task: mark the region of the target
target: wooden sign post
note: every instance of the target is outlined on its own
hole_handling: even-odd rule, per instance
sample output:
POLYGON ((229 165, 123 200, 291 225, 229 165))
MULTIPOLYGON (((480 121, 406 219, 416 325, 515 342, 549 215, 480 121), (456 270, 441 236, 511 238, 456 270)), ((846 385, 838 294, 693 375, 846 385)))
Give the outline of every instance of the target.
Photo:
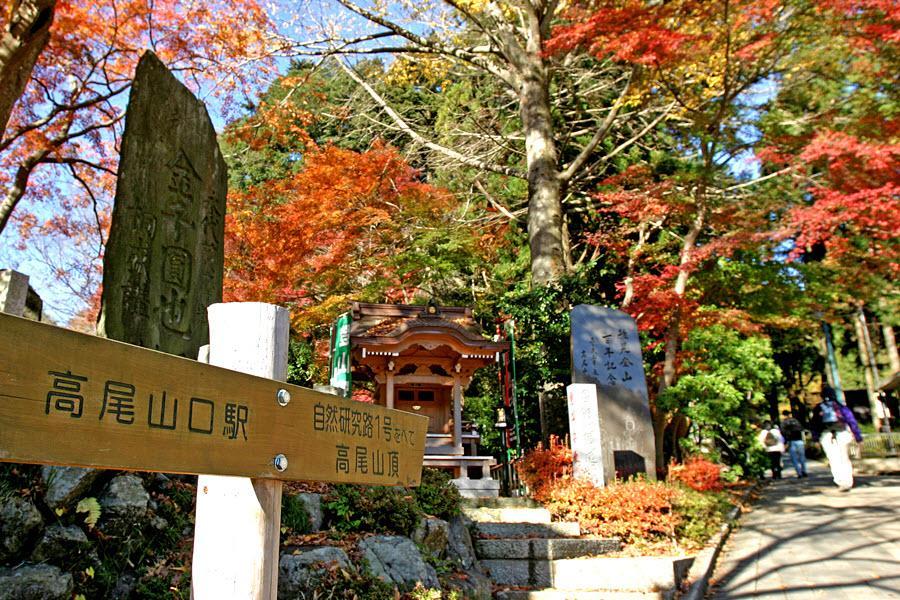
MULTIPOLYGON (((0 313, 0 461, 237 477, 201 477, 198 485, 193 592, 196 598, 275 598, 277 588, 281 480, 304 480, 391 485, 417 485, 420 480, 428 417, 348 400, 265 378, 6 315, 0 313)), ((274 306, 251 303, 212 306, 210 362, 282 378, 286 367, 286 313, 274 306)))
MULTIPOLYGON (((279 559, 282 481, 215 475, 200 475, 198 479, 192 570, 192 596, 195 600, 227 598, 276 598, 279 559)), ((214 304, 208 308, 210 339, 208 363, 280 381, 286 379, 289 336, 289 312, 284 308, 262 303, 214 304)))
POLYGON ((232 475, 265 479, 322 481, 388 485, 416 485, 420 478, 427 417, 359 402, 122 343, 0 314, 0 461, 178 473, 232 475), (278 454, 288 459, 284 471, 275 467, 278 454), (278 399, 290 396, 290 401, 282 405, 278 399))

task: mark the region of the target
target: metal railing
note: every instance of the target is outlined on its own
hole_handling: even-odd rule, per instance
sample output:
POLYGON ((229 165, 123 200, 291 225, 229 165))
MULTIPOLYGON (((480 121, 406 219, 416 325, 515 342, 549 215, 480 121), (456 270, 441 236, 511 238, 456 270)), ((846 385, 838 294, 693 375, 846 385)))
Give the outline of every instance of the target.
POLYGON ((867 434, 861 443, 852 442, 850 446, 850 456, 855 459, 868 458, 881 458, 897 456, 900 449, 900 433, 878 433, 874 434, 867 434))

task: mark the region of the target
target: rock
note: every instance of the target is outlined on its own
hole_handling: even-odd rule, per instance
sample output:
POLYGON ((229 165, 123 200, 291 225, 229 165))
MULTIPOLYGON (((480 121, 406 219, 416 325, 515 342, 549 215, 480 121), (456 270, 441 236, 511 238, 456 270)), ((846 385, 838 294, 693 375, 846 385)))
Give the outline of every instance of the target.
POLYGON ((119 576, 113 589, 110 594, 110 600, 126 600, 130 598, 137 584, 137 577, 132 573, 124 573, 119 576))
POLYGON ((321 530, 324 517, 322 507, 322 495, 315 493, 300 493, 297 496, 303 503, 309 518, 310 528, 310 532, 316 532, 321 530))
POLYGON ((163 518, 157 515, 153 515, 150 519, 150 526, 154 529, 158 531, 164 531, 169 527, 169 523, 163 518))
POLYGON ((32 552, 31 560, 35 562, 48 562, 66 567, 76 564, 82 559, 91 559, 92 549, 90 542, 81 528, 75 525, 66 526, 55 524, 48 527, 32 552))
POLYGON ((449 522, 448 557, 457 561, 464 571, 468 571, 473 569, 477 564, 477 560, 467 522, 464 517, 458 516, 453 518, 449 522))
POLYGON ((99 500, 102 509, 100 529, 107 533, 127 530, 148 517, 149 511, 149 495, 144 488, 141 479, 134 475, 118 475, 110 481, 99 500))
POLYGON ((69 600, 73 594, 74 584, 72 575, 64 572, 52 565, 25 565, 16 569, 0 568, 0 600, 69 600))
POLYGON ((458 590, 459 596, 468 600, 491 600, 493 589, 493 583, 487 576, 475 570, 452 575, 447 580, 447 587, 451 590, 458 590))
POLYGON ((449 526, 448 522, 441 519, 430 517, 422 518, 412 536, 412 540, 418 544, 435 557, 442 557, 446 554, 447 550, 449 535, 449 526))
POLYGON ((353 569, 347 554, 341 549, 336 547, 324 546, 315 548, 296 554, 281 554, 279 565, 278 598, 293 599, 309 588, 309 580, 318 570, 314 567, 318 563, 328 565, 333 563, 344 569, 353 569))
POLYGON ((69 504, 88 491, 102 472, 98 470, 75 467, 44 466, 41 471, 46 490, 44 498, 45 502, 50 509, 55 509, 69 504))
MULTIPOLYGON (((204 106, 166 67, 151 51, 145 51, 139 60, 128 103, 121 149, 113 214, 104 258, 102 306, 97 332, 102 336, 194 359, 209 337, 206 313, 208 305, 221 302, 224 253, 223 238, 227 179, 227 168, 218 145, 215 129, 204 106)), ((149 402, 148 419, 174 427, 175 416, 172 397, 167 404, 156 395, 156 404, 149 402)))
POLYGON ((435 569, 423 560, 419 550, 409 538, 398 536, 377 535, 365 539, 359 543, 359 548, 367 562, 372 573, 388 583, 392 583, 405 590, 412 589, 418 581, 428 588, 434 588, 441 589, 435 569))
POLYGON ((41 515, 37 508, 29 500, 18 497, 12 497, 0 503, 0 561, 7 561, 14 558, 24 550, 26 545, 32 537, 37 535, 43 525, 41 515))

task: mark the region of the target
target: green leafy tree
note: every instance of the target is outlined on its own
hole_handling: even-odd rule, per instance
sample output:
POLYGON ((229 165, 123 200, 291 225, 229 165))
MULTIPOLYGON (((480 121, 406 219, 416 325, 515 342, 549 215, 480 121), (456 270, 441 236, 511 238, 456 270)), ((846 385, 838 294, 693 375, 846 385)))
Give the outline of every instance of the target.
POLYGON ((752 464, 752 451, 756 425, 767 413, 766 394, 781 377, 781 372, 774 360, 770 340, 761 336, 746 336, 722 325, 693 329, 683 346, 687 355, 683 367, 683 375, 658 398, 657 402, 666 409, 684 416, 691 422, 691 435, 681 443, 688 451, 697 451, 711 440, 729 463, 740 465, 745 468, 752 464))

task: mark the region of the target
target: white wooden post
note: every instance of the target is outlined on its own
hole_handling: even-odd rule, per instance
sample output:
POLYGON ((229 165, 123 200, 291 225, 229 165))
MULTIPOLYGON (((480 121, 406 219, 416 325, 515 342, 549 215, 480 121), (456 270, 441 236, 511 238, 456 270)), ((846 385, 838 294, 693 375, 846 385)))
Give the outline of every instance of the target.
MULTIPOLYGON (((281 481, 222 476, 200 475, 198 479, 192 571, 192 597, 198 600, 250 599, 274 600, 277 595, 282 485, 281 481)), ((221 303, 208 308, 210 331, 209 363, 278 381, 286 379, 289 329, 289 312, 284 308, 262 303, 221 303)))
POLYGON ((11 269, 0 270, 0 312, 1 312, 21 317, 24 313, 27 298, 29 283, 29 277, 26 275, 11 269))

